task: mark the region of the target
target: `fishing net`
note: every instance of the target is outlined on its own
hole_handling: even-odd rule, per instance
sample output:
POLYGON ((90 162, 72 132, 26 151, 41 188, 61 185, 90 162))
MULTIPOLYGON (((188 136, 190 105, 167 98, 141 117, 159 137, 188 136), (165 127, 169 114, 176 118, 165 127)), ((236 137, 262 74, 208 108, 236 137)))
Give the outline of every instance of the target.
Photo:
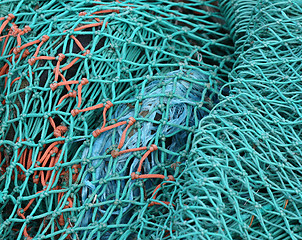
POLYGON ((0 6, 0 87, 1 91, 0 190, 0 238, 5 239, 277 239, 301 239, 301 188, 299 179, 301 154, 300 123, 301 96, 299 71, 301 67, 300 56, 301 51, 299 32, 302 9, 299 1, 183 1, 20 1, 1 1, 0 6))
POLYGON ((165 185, 161 194, 156 195, 158 200, 165 199, 174 204, 167 207, 160 206, 156 215, 150 208, 144 214, 145 231, 153 230, 156 237, 163 236, 161 231, 163 227, 171 239, 302 239, 301 219, 302 206, 301 191, 301 74, 301 1, 221 1, 222 10, 234 40, 236 60, 229 76, 229 82, 222 87, 229 89, 229 95, 222 98, 210 114, 201 120, 196 130, 188 160, 180 165, 179 173, 174 182, 165 185))

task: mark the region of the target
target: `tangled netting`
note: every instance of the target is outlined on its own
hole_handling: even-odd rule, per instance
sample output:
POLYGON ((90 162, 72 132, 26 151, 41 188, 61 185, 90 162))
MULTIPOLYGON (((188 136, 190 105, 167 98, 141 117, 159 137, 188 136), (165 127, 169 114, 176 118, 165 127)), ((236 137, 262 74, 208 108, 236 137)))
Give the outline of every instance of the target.
POLYGON ((133 1, 51 0, 47 1, 0 1, 0 110, 1 114, 0 143, 0 239, 210 239, 302 239, 302 233, 301 141, 301 104, 302 100, 300 69, 302 65, 301 29, 302 1, 259 0, 133 1))

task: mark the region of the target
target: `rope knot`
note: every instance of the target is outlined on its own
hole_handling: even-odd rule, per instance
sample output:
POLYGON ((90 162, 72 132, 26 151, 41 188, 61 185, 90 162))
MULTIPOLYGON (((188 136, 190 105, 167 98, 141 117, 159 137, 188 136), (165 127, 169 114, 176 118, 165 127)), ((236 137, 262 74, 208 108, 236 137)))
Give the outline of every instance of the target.
POLYGON ((73 117, 74 117, 80 113, 79 109, 74 109, 70 111, 72 112, 71 113, 73 117))
POLYGON ((35 61, 36 62, 35 58, 30 58, 28 61, 29 65, 32 65, 30 66, 34 65, 35 61))
POLYGON ((16 56, 19 52, 20 54, 20 47, 15 47, 13 51, 13 52, 16 56))
POLYGON ((132 172, 131 175, 131 179, 134 180, 139 179, 139 174, 138 174, 134 172, 132 172))
POLYGON ((175 179, 172 175, 168 175, 168 180, 166 181, 175 181, 175 179))
POLYGON ((16 17, 14 15, 10 13, 11 14, 8 14, 7 20, 10 21, 16 17))
POLYGON ((32 30, 31 29, 28 25, 26 25, 23 30, 23 33, 27 33, 32 30))
POLYGON ((57 139, 57 137, 60 137, 69 129, 65 126, 59 125, 61 126, 56 127, 54 130, 54 135, 57 139))
POLYGON ((30 53, 28 49, 25 49, 24 54, 23 52, 22 58, 23 58, 27 57, 30 53))
POLYGON ((154 144, 152 144, 149 150, 151 152, 155 151, 159 148, 154 144))
POLYGON ((114 158, 118 157, 119 155, 119 151, 117 150, 112 150, 111 152, 111 156, 114 158))
POLYGON ((101 134, 101 130, 99 129, 95 129, 97 130, 93 131, 92 135, 96 138, 97 137, 101 134))
POLYGON ((77 95, 77 93, 74 89, 73 91, 68 93, 68 96, 71 97, 75 98, 77 95))
POLYGON ((129 120, 128 124, 130 125, 128 126, 132 126, 136 121, 133 117, 130 117, 129 120))
POLYGON ((58 149, 59 150, 57 147, 53 147, 51 151, 50 150, 50 155, 52 155, 58 153, 58 149))
POLYGON ((112 102, 108 100, 106 103, 105 108, 108 109, 112 107, 113 105, 113 103, 112 102))
POLYGON ((44 35, 43 34, 42 39, 41 41, 45 43, 45 42, 49 40, 50 37, 48 35, 44 35))
POLYGON ((61 53, 59 54, 58 55, 58 61, 61 62, 65 57, 65 55, 61 53))
POLYGON ((56 90, 57 86, 58 88, 58 83, 55 82, 55 83, 50 84, 50 87, 53 91, 56 90))
POLYGON ((23 208, 19 208, 17 211, 17 215, 20 216, 22 216, 24 212, 23 208))
POLYGON ((80 83, 81 85, 85 85, 89 83, 88 79, 86 78, 82 78, 81 82, 80 83))

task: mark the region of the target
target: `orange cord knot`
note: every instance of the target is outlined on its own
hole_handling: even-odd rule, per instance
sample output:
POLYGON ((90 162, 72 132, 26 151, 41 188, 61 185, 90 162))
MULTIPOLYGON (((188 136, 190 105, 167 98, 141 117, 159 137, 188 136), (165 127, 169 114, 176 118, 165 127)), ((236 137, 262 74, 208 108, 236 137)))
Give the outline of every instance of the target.
POLYGON ((20 51, 20 47, 15 47, 13 51, 13 52, 16 56, 19 52, 20 54, 21 49, 20 51))
POLYGON ((53 91, 56 90, 57 86, 58 88, 58 83, 54 82, 55 83, 50 84, 50 87, 53 91))
POLYGON ((54 133, 54 135, 57 139, 57 137, 61 137, 61 133, 59 129, 56 128, 53 133, 54 133))
MULTIPOLYGON (((128 122, 129 126, 131 126, 137 121, 132 117, 129 118, 129 124, 128 122)), ((151 144, 151 146, 152 146, 152 145, 151 144)))
POLYGON ((8 14, 7 20, 10 21, 16 17, 14 15, 10 13, 11 14, 8 14))
POLYGON ((53 148, 52 149, 50 152, 50 156, 51 155, 58 153, 58 149, 59 150, 57 147, 55 147, 53 148))
POLYGON ((19 208, 17 211, 17 215, 20 216, 25 216, 23 215, 24 211, 23 208, 19 208))
POLYGON ((172 175, 168 175, 168 181, 175 181, 175 179, 172 175))
POLYGON ((152 144, 149 150, 151 152, 155 151, 159 148, 154 144, 152 144))
POLYGON ((25 49, 24 54, 23 52, 22 58, 23 58, 27 57, 30 53, 28 49, 25 49))
POLYGON ((72 112, 71 113, 73 117, 79 114, 80 113, 79 109, 74 109, 70 111, 72 112))
POLYGON ((50 37, 48 35, 44 35, 43 34, 42 39, 41 41, 45 43, 45 42, 49 40, 50 37))
POLYGON ((139 174, 138 174, 134 172, 132 172, 131 175, 131 179, 134 180, 139 179, 139 174))
POLYGON ((65 126, 59 125, 61 126, 56 127, 54 130, 54 135, 57 139, 57 137, 60 137, 69 129, 65 126))
POLYGON ((59 54, 58 55, 58 61, 61 62, 65 57, 65 55, 61 53, 59 54))
POLYGON ((84 16, 88 13, 86 12, 81 12, 80 11, 79 16, 84 16))
POLYGON ((81 168, 81 165, 79 164, 75 164, 72 166, 72 170, 73 168, 75 172, 73 173, 78 173, 79 171, 77 170, 81 168))
POLYGON ((92 135, 96 138, 97 137, 101 134, 101 130, 99 129, 95 129, 97 130, 93 131, 92 135))
POLYGON ((88 79, 86 78, 82 78, 81 82, 80 83, 81 85, 85 85, 89 83, 88 79))
POLYGON ((119 155, 119 151, 117 150, 112 150, 111 152, 111 156, 114 158, 118 157, 119 155))
POLYGON ((105 108, 108 109, 112 107, 113 105, 113 103, 112 102, 108 100, 106 103, 105 108))
POLYGON ((23 30, 23 33, 27 33, 32 30, 31 29, 28 25, 26 25, 23 30))
POLYGON ((68 93, 68 96, 71 97, 75 98, 77 95, 77 93, 74 89, 73 91, 68 93))
POLYGON ((30 58, 28 61, 29 65, 32 65, 30 66, 34 65, 35 61, 36 62, 35 58, 30 58))

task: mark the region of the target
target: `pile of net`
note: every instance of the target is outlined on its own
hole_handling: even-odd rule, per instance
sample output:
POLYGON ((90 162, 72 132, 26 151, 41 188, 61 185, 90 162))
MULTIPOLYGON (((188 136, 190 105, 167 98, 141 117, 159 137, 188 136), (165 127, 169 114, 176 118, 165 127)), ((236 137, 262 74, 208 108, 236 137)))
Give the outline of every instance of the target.
POLYGON ((0 2, 0 110, 1 114, 0 139, 0 239, 226 239, 302 239, 301 156, 301 83, 300 74, 302 49, 300 36, 302 5, 299 1, 214 0, 186 1, 94 1, 90 0, 60 1, 21 0, 0 2))

